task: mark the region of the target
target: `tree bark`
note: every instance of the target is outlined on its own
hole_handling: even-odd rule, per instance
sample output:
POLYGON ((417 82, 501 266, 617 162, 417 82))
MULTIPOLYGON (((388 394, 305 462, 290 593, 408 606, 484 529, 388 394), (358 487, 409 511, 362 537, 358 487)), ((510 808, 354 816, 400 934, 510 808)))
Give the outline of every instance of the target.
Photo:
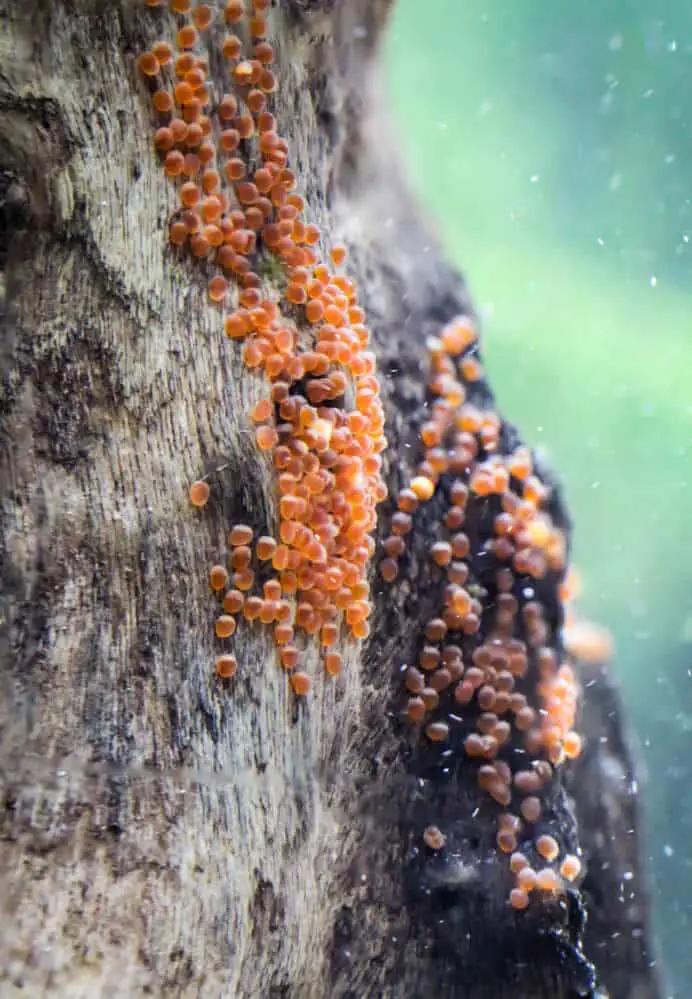
MULTIPOLYGON (((4 996, 367 997, 494 999, 611 995, 615 999, 658 999, 638 845, 632 768, 607 674, 584 687, 587 751, 564 785, 558 778, 547 796, 550 814, 567 841, 583 848, 587 878, 554 902, 516 913, 507 904, 507 864, 498 859, 492 818, 479 808, 475 774, 460 756, 445 775, 400 719, 400 664, 414 661, 439 583, 426 558, 442 509, 435 499, 417 518, 405 574, 391 589, 374 580, 375 610, 368 642, 341 641, 345 666, 339 679, 320 678, 317 648, 308 647, 306 666, 316 679, 309 700, 294 698, 264 629, 245 629, 236 643, 240 668, 230 685, 217 680, 208 566, 226 558, 225 534, 238 520, 270 535, 276 529, 277 497, 271 462, 257 449, 247 411, 266 393, 261 378, 246 370, 205 291, 209 270, 172 251, 166 235, 175 195, 152 153, 153 116, 135 57, 171 27, 168 13, 131 0, 0 0, 0 262, 3 266, 0 425, 1 546, 0 687, 0 994, 4 996), (189 483, 208 475, 213 497, 204 512, 189 507, 189 483), (444 855, 421 849, 421 832, 432 820, 447 832, 444 855)), ((417 461, 419 423, 425 411, 426 340, 457 314, 473 312, 462 279, 447 262, 403 181, 399 154, 382 106, 377 47, 391 6, 387 0, 275 0, 270 17, 280 83, 274 109, 309 209, 330 242, 345 241, 374 339, 387 418, 387 479, 392 495, 409 480, 417 461)), ((551 634, 557 643, 562 610, 545 584, 551 634)), ((550 514, 566 527, 566 514, 556 485, 550 514)), ((485 381, 476 390, 477 405, 493 403, 485 381)), ((519 440, 512 426, 503 424, 503 449, 519 440)), ((382 511, 382 535, 395 507, 382 511)))

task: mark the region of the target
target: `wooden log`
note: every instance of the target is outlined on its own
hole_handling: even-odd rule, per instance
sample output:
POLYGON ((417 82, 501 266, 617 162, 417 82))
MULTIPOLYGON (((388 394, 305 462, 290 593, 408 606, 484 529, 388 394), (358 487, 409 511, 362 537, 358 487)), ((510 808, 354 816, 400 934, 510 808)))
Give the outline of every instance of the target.
MULTIPOLYGON (((649 946, 645 891, 638 911, 612 904, 609 871, 629 869, 641 880, 631 809, 608 810, 608 801, 631 802, 631 788, 606 779, 605 751, 631 774, 616 703, 605 715, 586 688, 589 754, 574 775, 569 798, 560 778, 551 785, 546 806, 557 831, 577 849, 583 808, 588 886, 516 913, 507 903, 508 869, 495 844, 496 810, 479 801, 475 767, 459 752, 449 766, 401 722, 401 664, 414 662, 441 586, 427 555, 444 506, 439 495, 417 516, 404 572, 392 588, 373 577, 375 604, 369 641, 339 640, 345 666, 337 680, 324 675, 315 643, 308 643, 303 665, 315 679, 309 700, 293 696, 266 628, 240 626, 235 647, 240 669, 231 681, 218 680, 213 622, 219 608, 208 582, 209 566, 227 559, 226 533, 238 521, 271 535, 277 526, 277 495, 271 460, 257 448, 248 410, 267 393, 264 381, 243 366, 239 344, 224 337, 222 316, 205 291, 213 270, 170 248, 167 235, 177 198, 151 147, 156 121, 136 57, 176 26, 165 8, 128 0, 0 0, 0 258, 3 302, 0 350, 0 783, 0 991, 3 996, 95 997, 192 996, 279 999, 446 996, 458 999, 597 996, 600 978, 614 999, 657 999, 657 979, 643 955, 649 946), (204 476, 212 495, 203 511, 190 507, 189 485, 204 476), (422 831, 434 820, 447 837, 444 852, 425 848, 422 831), (598 842, 588 825, 603 808, 611 819, 598 842), (583 949, 588 895, 594 932, 583 949)), ((458 314, 473 314, 466 290, 408 192, 383 103, 378 47, 391 4, 386 0, 280 0, 269 13, 279 81, 274 111, 307 203, 327 245, 344 241, 373 335, 387 419, 386 477, 392 493, 408 482, 420 457, 418 433, 426 397, 427 340, 458 314)), ((550 641, 557 643, 562 616, 554 582, 543 585, 550 641)), ((208 42, 215 93, 226 86, 217 46, 227 27, 217 23, 208 42)), ((282 275, 267 265, 262 279, 277 294, 282 275)), ((555 524, 567 526, 557 490, 550 507, 555 524)), ((517 432, 503 424, 502 452, 516 446, 517 432)), ((494 404, 483 380, 474 390, 477 405, 494 404)), ((480 521, 468 529, 472 545, 482 536, 480 521)), ((382 507, 382 537, 395 507, 382 507)))

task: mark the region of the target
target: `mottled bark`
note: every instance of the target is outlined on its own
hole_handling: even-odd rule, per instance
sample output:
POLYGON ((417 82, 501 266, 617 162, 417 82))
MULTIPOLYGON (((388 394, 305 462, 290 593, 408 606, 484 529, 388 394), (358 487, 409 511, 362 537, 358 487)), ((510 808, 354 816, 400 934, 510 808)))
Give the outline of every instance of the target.
MULTIPOLYGON (((0 423, 1 568, 0 659, 0 995, 8 996, 354 997, 513 999, 594 995, 592 960, 614 999, 657 999, 657 985, 644 957, 648 942, 629 759, 608 685, 586 687, 588 751, 565 792, 557 785, 549 808, 576 844, 580 824, 589 872, 584 887, 592 928, 582 953, 583 900, 576 890, 554 905, 512 913, 489 819, 475 813, 475 777, 458 761, 451 781, 426 774, 427 760, 397 721, 398 668, 414 654, 433 588, 424 556, 435 504, 419 520, 405 578, 389 591, 378 585, 372 640, 344 645, 345 668, 337 683, 318 681, 307 703, 295 703, 265 631, 246 634, 232 685, 217 682, 207 567, 224 555, 224 534, 234 520, 272 531, 277 508, 270 465, 257 451, 246 414, 264 390, 242 367, 238 345, 221 335, 219 312, 206 302, 204 269, 170 252, 165 234, 175 198, 151 151, 152 118, 134 57, 157 37, 160 15, 136 0, 0 0, 0 263, 3 269, 0 423), (414 849, 431 814, 445 822, 451 849, 443 863, 414 849), (202 515, 189 507, 188 484, 203 473, 211 475, 212 501, 202 515), (639 908, 614 902, 623 872, 631 870, 639 908)), ((396 146, 382 113, 376 45, 390 6, 387 0, 281 0, 271 13, 281 84, 275 111, 313 217, 332 237, 346 241, 374 336, 388 417, 390 487, 400 486, 414 465, 424 388, 425 338, 469 304, 463 282, 443 256, 401 181, 396 146)))

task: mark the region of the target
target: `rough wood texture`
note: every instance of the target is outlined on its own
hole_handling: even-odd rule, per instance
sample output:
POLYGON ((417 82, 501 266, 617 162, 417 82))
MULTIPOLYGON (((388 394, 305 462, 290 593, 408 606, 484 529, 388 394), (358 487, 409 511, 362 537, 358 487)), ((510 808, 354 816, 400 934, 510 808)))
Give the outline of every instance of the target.
POLYGON ((641 822, 638 803, 639 787, 632 753, 628 746, 618 696, 605 666, 583 666, 583 679, 586 695, 581 727, 587 741, 585 753, 567 779, 568 792, 573 795, 582 833, 582 844, 589 859, 588 872, 583 888, 589 914, 586 938, 586 950, 603 974, 613 997, 622 996, 632 999, 650 999, 664 994, 656 950, 651 941, 647 877, 641 866, 641 822))
MULTIPOLYGON (((133 64, 137 53, 156 38, 159 15, 130 0, 0 0, 0 262, 4 268, 0 416, 2 607, 0 617, 0 995, 74 997, 402 997, 530 999, 596 995, 591 959, 614 999, 655 999, 660 993, 645 956, 647 906, 614 906, 612 877, 627 869, 640 882, 627 754, 605 686, 586 688, 590 753, 569 785, 573 803, 558 786, 552 806, 568 836, 586 818, 583 847, 595 860, 585 885, 594 930, 581 952, 583 906, 578 893, 518 920, 509 910, 488 822, 473 814, 473 782, 460 764, 451 783, 432 773, 395 720, 398 668, 412 653, 430 602, 423 517, 406 580, 379 597, 371 642, 345 646, 346 667, 337 684, 319 681, 308 704, 295 704, 263 630, 246 639, 233 687, 222 687, 213 674, 213 616, 205 570, 223 551, 224 533, 235 519, 270 528, 276 513, 269 463, 258 454, 245 413, 263 394, 259 379, 243 372, 238 345, 222 337, 218 312, 206 302, 203 268, 175 259, 164 238, 174 196, 152 156, 149 105, 133 64), (431 809, 447 820, 456 860, 442 864, 413 850, 431 809), (189 508, 187 485, 202 473, 211 473, 213 501, 201 517, 189 508)), ((413 465, 423 387, 424 338, 469 304, 461 278, 446 263, 397 175, 395 145, 380 109, 376 56, 388 0, 281 0, 271 14, 282 82, 276 112, 315 220, 349 246, 375 338, 389 421, 389 481, 395 488, 413 465)))

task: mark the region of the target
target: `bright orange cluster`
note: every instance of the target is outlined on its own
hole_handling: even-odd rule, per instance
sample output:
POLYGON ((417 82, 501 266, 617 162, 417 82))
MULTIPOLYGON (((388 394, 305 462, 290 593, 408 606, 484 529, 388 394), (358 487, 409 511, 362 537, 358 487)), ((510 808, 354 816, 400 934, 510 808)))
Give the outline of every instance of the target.
MULTIPOLYGON (((425 454, 408 486, 400 491, 389 537, 384 538, 380 572, 386 581, 397 579, 417 508, 440 494, 446 499, 438 537, 432 539, 428 551, 441 583, 442 603, 436 615, 427 621, 417 664, 407 667, 405 717, 445 750, 456 749, 478 762, 478 786, 502 808, 498 818, 497 846, 509 856, 516 883, 509 900, 516 909, 527 907, 530 891, 560 891, 563 881, 578 877, 582 865, 574 855, 563 856, 557 870, 550 866, 561 860, 558 840, 541 829, 545 823, 541 795, 554 776, 554 768, 579 754, 582 742, 573 728, 580 689, 572 668, 553 647, 538 589, 550 586, 555 594, 565 569, 566 540, 544 509, 550 494, 533 469, 531 451, 521 446, 509 451, 504 445, 502 420, 493 409, 474 406, 468 398, 484 396, 474 387, 484 374, 477 353, 477 334, 473 323, 462 315, 449 323, 429 344, 431 401, 429 416, 419 432, 425 454), (537 862, 534 869, 518 847, 532 841, 537 862)), ((423 839, 430 848, 442 849, 446 837, 435 827, 428 827, 423 839)))
MULTIPOLYGON (((221 593, 230 584, 215 630, 225 640, 234 634, 238 615, 272 626, 282 665, 291 672, 292 688, 300 695, 308 692, 311 680, 298 667, 297 631, 318 638, 326 651, 338 642, 343 620, 355 639, 367 638, 371 608, 367 569, 375 548, 376 505, 388 495, 381 474, 381 452, 385 449, 384 422, 374 355, 368 350, 369 334, 353 281, 338 271, 347 256, 343 246, 332 247, 329 266, 319 257, 320 229, 305 220, 305 204, 288 163, 288 144, 279 134, 270 106, 277 84, 272 46, 267 42, 269 0, 253 0, 250 11, 242 0, 228 0, 222 12, 227 32, 218 43, 227 74, 223 88, 209 74, 209 62, 201 52, 203 37, 215 18, 211 6, 187 0, 170 0, 170 10, 177 15, 176 46, 161 40, 138 58, 139 69, 151 86, 152 103, 160 123, 153 140, 167 175, 178 183, 180 206, 170 226, 170 243, 212 263, 216 271, 208 282, 208 299, 223 308, 231 296, 238 302, 224 319, 226 337, 242 342, 244 364, 266 378, 268 395, 250 413, 259 449, 271 455, 276 473, 280 520, 276 536, 262 536, 251 549, 251 528, 238 524, 230 533, 232 578, 215 566, 210 577, 211 587, 221 593), (271 262, 279 294, 264 292, 260 274, 271 262), (267 578, 260 593, 251 595, 261 563, 267 578)), ((205 482, 196 482, 189 493, 193 505, 204 506, 210 494, 205 482)), ((220 677, 235 674, 235 658, 223 654, 216 663, 220 677)), ((336 676, 342 661, 334 651, 325 653, 325 671, 336 676)))
MULTIPOLYGON (((301 647, 312 635, 319 638, 327 674, 338 675, 342 656, 334 650, 345 624, 354 638, 366 638, 371 607, 367 571, 374 548, 377 504, 387 496, 381 473, 384 420, 369 334, 353 282, 340 271, 347 253, 334 246, 328 264, 319 256, 320 230, 305 219, 305 205, 270 107, 277 84, 272 46, 267 42, 269 0, 227 0, 219 56, 226 66, 225 87, 211 79, 201 44, 215 17, 212 7, 187 0, 168 0, 177 21, 174 45, 162 39, 137 60, 160 123, 153 140, 167 175, 178 185, 179 208, 170 226, 170 243, 213 266, 207 297, 221 308, 234 301, 223 322, 227 338, 241 342, 244 364, 266 380, 268 394, 249 413, 259 449, 272 457, 278 493, 279 523, 275 533, 256 536, 250 525, 238 524, 229 532, 230 564, 212 566, 208 582, 224 603, 214 628, 220 642, 233 638, 240 620, 272 627, 280 661, 297 695, 309 692, 311 679, 300 667, 301 647), (264 290, 261 274, 269 268, 277 292, 264 290)), ((475 327, 459 316, 429 343, 431 406, 420 432, 424 455, 409 485, 400 492, 379 568, 385 581, 397 579, 417 507, 441 495, 447 500, 439 536, 430 543, 430 557, 443 584, 439 613, 428 621, 417 664, 406 669, 407 719, 421 726, 429 743, 457 747, 478 764, 478 787, 500 806, 496 840, 517 880, 509 898, 514 909, 525 908, 533 891, 555 892, 580 875, 580 859, 563 851, 547 827, 541 795, 564 760, 579 755, 582 742, 573 728, 579 693, 577 679, 554 647, 538 591, 548 584, 556 590, 565 569, 566 542, 547 512, 548 491, 534 471, 528 448, 507 449, 502 421, 494 409, 470 401, 484 398, 475 327), (533 866, 519 847, 535 855, 533 866)), ((217 675, 230 679, 237 671, 236 657, 225 652, 217 658, 217 675)), ((207 483, 199 480, 190 489, 191 504, 202 508, 210 497, 207 483)), ((444 849, 445 833, 429 825, 423 839, 430 849, 444 849)))

